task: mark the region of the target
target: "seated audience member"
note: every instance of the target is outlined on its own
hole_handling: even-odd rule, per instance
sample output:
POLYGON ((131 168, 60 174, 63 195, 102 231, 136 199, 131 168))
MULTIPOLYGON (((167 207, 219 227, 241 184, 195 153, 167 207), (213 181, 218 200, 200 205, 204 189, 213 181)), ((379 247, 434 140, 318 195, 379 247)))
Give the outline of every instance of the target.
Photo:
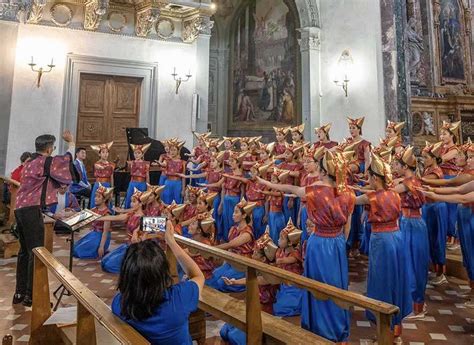
POLYGON ((168 220, 165 235, 165 240, 189 279, 189 280, 174 285, 170 274, 170 268, 165 253, 155 241, 147 240, 132 244, 127 250, 122 265, 118 285, 119 292, 114 298, 112 304, 113 313, 132 326, 152 344, 168 345, 183 344, 192 344, 188 323, 189 315, 197 309, 199 297, 204 284, 204 276, 195 262, 175 241, 173 224, 168 220))
MULTIPOLYGON (((31 153, 29 152, 24 152, 20 157, 20 163, 21 163, 17 168, 13 170, 10 177, 13 180, 20 182, 21 176, 25 163, 27 163, 31 158, 31 153)), ((8 185, 4 185, 3 191, 3 195, 2 199, 4 204, 9 204, 10 202, 10 186, 8 185)))
POLYGON ((87 171, 84 162, 86 159, 86 150, 83 146, 76 149, 75 154, 74 167, 78 172, 80 176, 80 182, 74 183, 70 186, 70 191, 75 195, 78 200, 82 199, 83 197, 90 198, 91 190, 91 185, 88 180, 87 171))
MULTIPOLYGON (((61 185, 57 192, 57 196, 58 202, 49 207, 48 210, 53 218, 61 220, 67 218, 71 216, 75 213, 80 211, 81 209, 76 198, 68 189, 68 185, 61 185)), ((70 230, 64 229, 61 225, 57 223, 54 228, 55 231, 61 232, 63 231, 67 232, 70 230)))

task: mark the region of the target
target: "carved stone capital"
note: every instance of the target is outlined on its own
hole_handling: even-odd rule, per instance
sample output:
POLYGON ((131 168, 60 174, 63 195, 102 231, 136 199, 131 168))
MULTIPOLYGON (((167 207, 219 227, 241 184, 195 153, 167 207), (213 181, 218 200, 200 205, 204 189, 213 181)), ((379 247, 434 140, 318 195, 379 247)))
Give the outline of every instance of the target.
POLYGON ((466 7, 464 11, 464 17, 466 22, 465 29, 466 27, 466 32, 468 35, 472 32, 471 31, 472 13, 470 8, 468 7, 466 7))
POLYGON ((301 38, 297 40, 300 46, 300 51, 303 52, 311 50, 320 50, 321 41, 320 30, 319 28, 313 27, 309 27, 305 28, 297 29, 301 34, 301 38))
POLYGON ((89 30, 94 31, 99 27, 100 21, 107 11, 109 6, 109 0, 88 0, 85 4, 84 27, 85 30, 89 30))
POLYGON ((27 18, 27 23, 34 24, 36 24, 40 22, 42 18, 43 12, 43 10, 45 6, 47 1, 45 0, 34 0, 31 2, 31 6, 28 11, 27 18))
POLYGON ((200 34, 205 35, 211 35, 211 31, 213 27, 214 23, 208 16, 197 16, 191 19, 183 21, 182 40, 186 43, 191 43, 195 41, 200 34))
POLYGON ((433 0, 433 20, 435 28, 439 28, 440 23, 439 19, 440 17, 441 9, 440 0, 433 0))
POLYGON ((0 19, 6 20, 13 21, 19 20, 20 15, 20 11, 21 12, 25 11, 21 3, 7 2, 4 2, 0 3, 0 19))
POLYGON ((147 37, 151 30, 158 20, 160 16, 161 12, 161 5, 163 4, 157 3, 149 4, 141 8, 136 10, 135 27, 135 34, 139 37, 147 37))

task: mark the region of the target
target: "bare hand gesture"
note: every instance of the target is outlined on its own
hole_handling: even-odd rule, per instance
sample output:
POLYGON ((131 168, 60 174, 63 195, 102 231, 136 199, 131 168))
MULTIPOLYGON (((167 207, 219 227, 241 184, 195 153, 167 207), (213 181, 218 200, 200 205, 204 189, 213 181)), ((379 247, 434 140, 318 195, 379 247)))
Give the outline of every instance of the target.
POLYGON ((74 138, 70 130, 66 129, 63 133, 62 136, 63 140, 68 143, 72 143, 74 142, 74 138))

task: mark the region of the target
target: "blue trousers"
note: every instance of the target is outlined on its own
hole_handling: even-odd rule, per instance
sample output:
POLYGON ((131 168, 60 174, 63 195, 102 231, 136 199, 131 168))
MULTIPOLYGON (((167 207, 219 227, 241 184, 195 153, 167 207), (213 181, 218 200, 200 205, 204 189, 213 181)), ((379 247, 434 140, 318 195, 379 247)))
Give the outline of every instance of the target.
MULTIPOLYGON (((77 241, 74 246, 73 252, 73 256, 77 258, 86 259, 94 259, 98 258, 98 251, 102 237, 103 233, 99 231, 92 231, 77 241)), ((111 234, 109 231, 106 236, 106 241, 104 247, 104 252, 107 252, 110 244, 111 238, 111 234)))
POLYGON ((245 277, 245 273, 237 270, 227 263, 225 263, 214 270, 212 277, 206 280, 205 284, 213 288, 222 292, 240 292, 245 291, 246 287, 245 285, 226 285, 222 278, 226 277, 230 279, 234 278, 235 279, 240 279, 245 277))
POLYGON ((104 256, 101 262, 102 269, 106 272, 117 274, 119 274, 121 269, 122 262, 125 256, 127 250, 130 244, 123 244, 116 249, 104 256))
POLYGON ((224 241, 228 241, 228 236, 230 228, 234 225, 233 217, 233 213, 236 205, 239 203, 241 197, 237 196, 225 195, 224 198, 223 203, 222 220, 223 224, 223 228, 222 237, 224 241))
POLYGON ((284 197, 283 204, 283 212, 285 219, 285 223, 286 225, 291 217, 293 224, 297 225, 297 219, 299 207, 299 198, 293 198, 293 207, 291 208, 288 207, 288 203, 290 199, 289 197, 284 197))
POLYGON ((460 242, 463 258, 463 264, 467 271, 470 282, 474 281, 474 216, 470 207, 460 205, 458 209, 458 217, 457 217, 459 229, 459 236, 460 242))
POLYGON ((278 245, 278 241, 282 230, 286 225, 284 216, 282 212, 273 212, 269 212, 268 220, 270 231, 270 236, 272 239, 274 243, 278 245))
POLYGON ((258 206, 256 207, 255 207, 252 213, 252 222, 253 226, 254 238, 257 239, 264 233, 265 229, 265 223, 264 225, 263 220, 265 213, 265 207, 263 206, 258 206))
MULTIPOLYGON (((446 203, 447 206, 448 222, 447 234, 448 236, 457 238, 456 224, 457 218, 457 212, 458 204, 452 203, 446 203)), ((445 175, 444 178, 447 179, 451 179, 455 177, 455 175, 445 175)))
POLYGON ((165 182, 165 187, 162 193, 161 198, 164 203, 170 205, 174 200, 177 204, 181 204, 183 202, 181 193, 182 191, 182 180, 173 180, 167 179, 165 182))
POLYGON ((437 202, 435 203, 429 203, 424 205, 422 214, 428 230, 430 255, 431 261, 434 265, 446 265, 446 245, 448 222, 448 211, 446 203, 442 202, 437 202))
POLYGON ((147 186, 146 182, 139 182, 131 181, 129 184, 127 191, 125 202, 125 209, 127 209, 131 208, 131 199, 134 192, 135 187, 136 188, 142 192, 147 190, 147 186))

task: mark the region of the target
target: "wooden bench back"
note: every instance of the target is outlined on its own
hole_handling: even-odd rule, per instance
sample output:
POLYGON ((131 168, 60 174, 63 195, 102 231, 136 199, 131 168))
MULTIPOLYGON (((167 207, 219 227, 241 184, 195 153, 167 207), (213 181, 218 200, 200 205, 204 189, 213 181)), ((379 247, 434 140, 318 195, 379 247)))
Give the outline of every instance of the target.
POLYGON ((8 219, 6 225, 10 227, 11 225, 15 223, 15 219, 14 212, 16 204, 16 197, 18 189, 20 185, 21 184, 17 181, 13 180, 10 178, 4 176, 0 176, 0 180, 2 180, 5 185, 9 186, 10 190, 10 203, 8 206, 9 210, 8 219))
MULTIPOLYGON (((369 298, 357 293, 337 288, 282 269, 223 250, 197 242, 181 236, 175 235, 177 242, 182 245, 198 252, 205 257, 212 257, 224 260, 237 269, 246 272, 246 328, 248 344, 261 344, 263 335, 262 330, 262 314, 260 304, 257 274, 262 275, 265 279, 273 284, 283 283, 293 285, 310 292, 317 300, 331 300, 342 308, 347 309, 354 307, 359 307, 373 312, 377 320, 377 334, 378 344, 388 345, 392 343, 392 338, 390 326, 392 316, 399 312, 399 308, 393 305, 369 298)), ((172 268, 172 274, 176 276, 176 261, 170 263, 172 268)), ((168 260, 174 260, 172 254, 168 253, 168 260)))
POLYGON ((30 344, 50 344, 61 343, 59 332, 56 325, 42 325, 51 315, 50 296, 48 274, 48 270, 61 282, 77 301, 77 321, 76 344, 93 345, 97 343, 96 339, 95 320, 99 322, 108 332, 122 344, 144 345, 150 343, 134 329, 111 312, 110 308, 59 262, 52 255, 45 247, 38 247, 33 250, 35 257, 34 267, 33 298, 31 325, 31 335, 30 344))

